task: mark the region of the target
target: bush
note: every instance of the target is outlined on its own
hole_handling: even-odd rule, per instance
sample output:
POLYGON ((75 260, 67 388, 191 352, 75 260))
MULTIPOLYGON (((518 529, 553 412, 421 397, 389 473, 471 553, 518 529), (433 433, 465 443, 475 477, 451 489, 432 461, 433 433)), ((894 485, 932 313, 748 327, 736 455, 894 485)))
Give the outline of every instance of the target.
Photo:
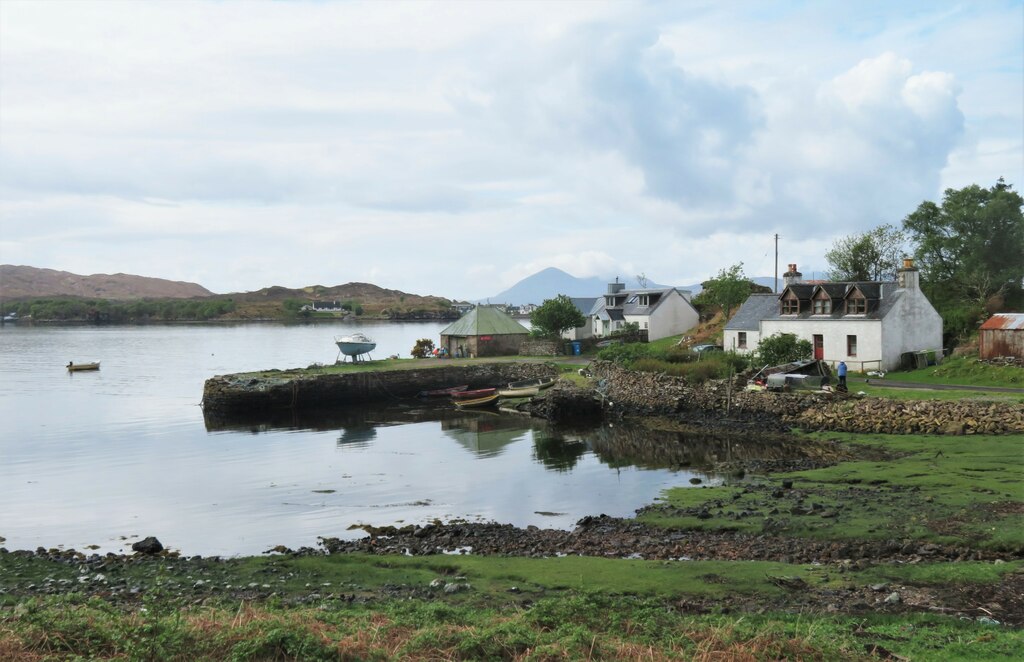
POLYGON ((417 358, 425 358, 431 356, 435 346, 432 340, 427 338, 423 338, 417 340, 411 352, 412 357, 417 358))
POLYGON ((645 358, 649 356, 649 345, 642 343, 628 343, 626 344, 617 344, 601 349, 597 355, 597 359, 610 361, 621 364, 627 367, 640 358, 645 358))

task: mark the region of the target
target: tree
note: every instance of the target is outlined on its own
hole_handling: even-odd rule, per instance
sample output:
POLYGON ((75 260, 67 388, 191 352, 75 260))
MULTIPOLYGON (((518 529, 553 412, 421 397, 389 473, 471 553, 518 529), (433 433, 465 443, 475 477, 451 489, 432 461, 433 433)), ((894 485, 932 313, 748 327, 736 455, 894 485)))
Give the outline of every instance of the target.
POLYGON ((807 339, 798 339, 795 334, 784 333, 780 332, 761 340, 757 348, 758 362, 762 365, 773 366, 810 358, 813 352, 813 345, 807 339))
POLYGON ((649 280, 645 273, 641 272, 642 273, 636 275, 635 278, 638 284, 641 289, 647 288, 649 280))
POLYGON ((927 200, 904 219, 903 226, 911 234, 922 282, 927 283, 930 299, 954 303, 953 299, 971 303, 980 310, 992 296, 1004 296, 1013 289, 1019 292, 1024 275, 1024 199, 1001 178, 988 190, 974 184, 958 190, 946 189, 941 206, 927 200))
POLYGON ((546 300, 532 312, 530 319, 533 327, 545 335, 560 336, 564 331, 582 326, 586 323, 586 319, 567 295, 561 294, 552 299, 546 300))
POLYGON ((699 297, 702 303, 720 306, 725 317, 729 318, 732 308, 744 302, 749 296, 751 292, 751 283, 743 273, 743 263, 741 262, 726 269, 721 269, 716 277, 702 283, 702 291, 699 297))
POLYGON ((870 231, 841 238, 834 243, 832 249, 824 255, 831 267, 829 277, 836 281, 878 281, 894 278, 897 270, 906 251, 907 238, 904 232, 890 224, 885 224, 870 231))

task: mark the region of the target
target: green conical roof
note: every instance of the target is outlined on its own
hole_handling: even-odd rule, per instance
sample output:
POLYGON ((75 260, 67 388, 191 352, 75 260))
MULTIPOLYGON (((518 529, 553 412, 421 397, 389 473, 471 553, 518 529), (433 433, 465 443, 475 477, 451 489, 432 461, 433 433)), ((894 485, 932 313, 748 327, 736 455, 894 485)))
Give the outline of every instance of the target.
POLYGON ((488 306, 477 306, 440 332, 440 335, 463 336, 525 334, 530 333, 527 329, 509 316, 496 308, 488 306))

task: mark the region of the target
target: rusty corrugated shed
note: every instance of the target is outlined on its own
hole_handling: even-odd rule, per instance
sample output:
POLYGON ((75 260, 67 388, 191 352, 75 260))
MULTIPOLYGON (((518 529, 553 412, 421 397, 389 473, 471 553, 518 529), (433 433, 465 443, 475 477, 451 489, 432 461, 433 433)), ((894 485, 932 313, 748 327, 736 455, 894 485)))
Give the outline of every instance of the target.
POLYGON ((979 340, 979 357, 986 359, 1009 356, 1024 358, 1024 314, 1018 313, 1000 313, 993 316, 980 327, 979 340))
POLYGON ((1024 313, 998 313, 993 315, 986 322, 981 325, 980 329, 984 330, 995 329, 1024 330, 1024 313))

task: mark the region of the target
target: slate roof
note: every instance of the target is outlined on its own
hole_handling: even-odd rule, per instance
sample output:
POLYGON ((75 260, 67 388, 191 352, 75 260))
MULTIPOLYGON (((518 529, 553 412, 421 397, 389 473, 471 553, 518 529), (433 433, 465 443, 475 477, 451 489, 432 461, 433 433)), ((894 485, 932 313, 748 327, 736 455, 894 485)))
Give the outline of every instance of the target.
POLYGON ((579 311, 579 312, 585 316, 589 316, 594 308, 599 298, 595 297, 587 297, 583 298, 579 297, 572 297, 571 300, 574 305, 579 311))
POLYGON ((724 328, 728 330, 760 330, 759 321, 776 320, 866 319, 871 320, 882 319, 891 310, 902 294, 896 282, 830 282, 817 284, 797 283, 788 286, 779 294, 753 294, 740 307, 724 328), (862 315, 845 315, 844 310, 844 298, 855 287, 863 293, 867 301, 866 313, 862 315), (827 315, 815 315, 810 303, 815 292, 819 288, 823 289, 832 300, 832 312, 827 315), (796 315, 782 315, 780 308, 780 300, 787 292, 792 292, 801 302, 801 312, 796 315))
POLYGON ((478 305, 440 332, 441 336, 458 336, 501 335, 526 334, 530 332, 526 328, 503 312, 494 307, 478 305))
POLYGON ((727 330, 758 331, 760 321, 776 313, 779 305, 778 296, 773 293, 765 294, 752 294, 740 307, 724 327, 727 330))

